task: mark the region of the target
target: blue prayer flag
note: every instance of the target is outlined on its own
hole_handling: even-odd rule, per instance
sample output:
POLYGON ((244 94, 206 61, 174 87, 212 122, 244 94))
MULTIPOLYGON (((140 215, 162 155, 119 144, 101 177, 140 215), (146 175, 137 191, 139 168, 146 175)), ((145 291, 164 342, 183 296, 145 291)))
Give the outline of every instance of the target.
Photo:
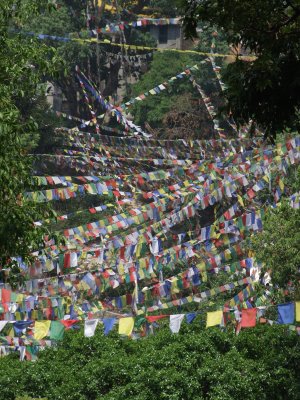
POLYGON ((278 323, 283 324, 291 324, 294 322, 295 314, 295 304, 293 303, 288 303, 286 304, 278 305, 278 323))
POLYGON ((108 334, 113 328, 117 319, 115 318, 103 318, 104 330, 104 335, 108 335, 108 334))

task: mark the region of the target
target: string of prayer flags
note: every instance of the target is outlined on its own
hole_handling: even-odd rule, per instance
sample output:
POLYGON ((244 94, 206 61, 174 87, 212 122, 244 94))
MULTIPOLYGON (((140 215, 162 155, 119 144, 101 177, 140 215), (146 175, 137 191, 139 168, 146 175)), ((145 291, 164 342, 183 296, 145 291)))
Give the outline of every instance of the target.
POLYGON ((82 84, 92 95, 95 99, 99 101, 102 106, 109 112, 116 117, 117 121, 122 124, 127 128, 134 131, 136 135, 141 134, 146 137, 150 137, 153 136, 146 133, 138 126, 124 116, 120 110, 121 109, 114 106, 114 105, 105 100, 98 90, 95 89, 84 73, 80 71, 77 66, 77 73, 81 80, 82 84))
MULTIPOLYGON (((139 45, 134 45, 114 42, 108 39, 100 40, 96 38, 92 38, 86 39, 73 37, 71 33, 70 36, 62 36, 42 34, 37 33, 33 32, 17 32, 27 36, 33 36, 40 40, 50 40, 66 42, 75 42, 80 44, 89 43, 96 43, 99 45, 114 47, 119 47, 127 49, 131 51, 139 50, 144 51, 170 52, 181 53, 186 53, 193 54, 201 56, 212 56, 211 52, 203 52, 195 50, 182 50, 174 48, 170 48, 154 47, 139 45)), ((257 57, 246 55, 248 56, 238 55, 236 56, 240 59, 253 60, 257 57)), ((213 56, 222 58, 231 56, 233 55, 228 54, 218 53, 214 53, 213 56)))
POLYGON ((146 92, 141 94, 140 95, 129 100, 125 103, 120 106, 124 110, 129 107, 133 105, 135 102, 145 100, 150 94, 153 95, 159 94, 162 91, 166 90, 169 85, 174 83, 177 80, 179 80, 191 74, 191 72, 198 70, 198 66, 194 64, 194 66, 186 68, 186 70, 179 73, 172 77, 166 81, 158 85, 146 92))

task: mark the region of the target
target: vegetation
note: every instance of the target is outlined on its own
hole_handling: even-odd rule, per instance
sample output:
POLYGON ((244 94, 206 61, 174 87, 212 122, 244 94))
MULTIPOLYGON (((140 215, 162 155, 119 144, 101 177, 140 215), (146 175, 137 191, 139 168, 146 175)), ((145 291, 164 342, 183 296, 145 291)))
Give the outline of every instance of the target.
MULTIPOLYGON (((298 400, 300 391, 300 359, 299 336, 287 326, 259 324, 254 328, 243 329, 236 335, 237 323, 232 313, 224 327, 205 329, 206 312, 220 309, 244 287, 227 286, 213 297, 156 312, 176 313, 196 311, 197 315, 192 324, 183 323, 179 334, 170 334, 168 318, 149 327, 143 315, 135 318, 137 334, 128 339, 119 337, 116 327, 106 338, 99 323, 95 336, 86 339, 81 325, 80 331, 66 330, 64 339, 55 347, 39 351, 38 360, 32 363, 19 361, 19 351, 0 359, 0 400, 120 400, 126 398, 134 400, 194 400, 281 399, 298 400)), ((29 153, 38 145, 37 151, 46 152, 65 145, 59 135, 53 140, 50 134, 55 125, 45 102, 43 82, 52 82, 63 90, 72 114, 84 116, 87 111, 82 100, 77 101, 78 83, 73 75, 75 64, 79 65, 98 86, 106 80, 105 95, 112 95, 118 88, 121 63, 111 68, 105 50, 99 60, 99 47, 75 43, 39 42, 32 38, 8 33, 17 28, 58 35, 86 30, 86 1, 62 0, 54 16, 46 0, 0 0, 0 13, 0 283, 9 281, 14 288, 20 276, 17 255, 27 262, 32 261, 32 251, 44 246, 43 237, 48 230, 34 228, 33 221, 49 219, 45 225, 52 232, 98 220, 122 212, 124 218, 142 204, 153 204, 143 194, 185 179, 189 188, 189 175, 181 173, 161 181, 140 181, 133 176, 144 170, 169 169, 164 166, 151 167, 151 163, 121 163, 116 170, 114 162, 131 155, 135 150, 134 144, 130 151, 93 139, 100 148, 86 147, 86 155, 108 156, 107 165, 98 168, 87 165, 87 175, 109 174, 117 181, 121 173, 133 186, 121 183, 117 187, 117 191, 135 190, 133 202, 93 214, 87 209, 116 199, 112 192, 101 195, 83 194, 67 201, 57 201, 54 207, 61 213, 68 214, 68 219, 57 222, 51 209, 26 200, 24 192, 36 189, 32 177, 35 173, 70 175, 75 183, 74 175, 86 173, 66 163, 55 165, 52 161, 29 157, 29 153)), ((187 13, 185 19, 187 33, 194 34, 197 27, 200 32, 200 40, 196 45, 196 50, 209 52, 214 39, 216 52, 226 53, 229 45, 245 44, 243 51, 253 51, 257 57, 253 62, 237 60, 227 66, 224 76, 227 85, 228 107, 241 123, 253 118, 271 134, 288 124, 291 130, 297 123, 299 74, 293 68, 288 82, 290 62, 299 68, 298 45, 295 38, 300 6, 296 0, 283 7, 281 2, 235 1, 236 9, 232 9, 230 1, 182 1, 187 13), (254 20, 254 4, 261 12, 254 20)), ((236 202, 236 196, 212 206, 165 229, 163 223, 152 226, 151 234, 163 240, 162 248, 166 249, 177 243, 179 233, 186 233, 185 240, 191 240, 194 257, 159 262, 160 254, 150 254, 150 237, 139 249, 140 258, 147 254, 158 262, 159 282, 178 274, 170 300, 223 286, 244 277, 245 265, 239 261, 253 254, 273 278, 270 288, 256 282, 246 301, 254 307, 267 302, 266 318, 277 320, 276 303, 299 300, 300 235, 300 211, 291 209, 285 202, 266 213, 263 232, 249 237, 247 228, 239 247, 230 247, 221 235, 212 243, 198 241, 200 228, 211 224, 236 202), (192 285, 184 284, 179 274, 195 264, 200 266, 192 285), (225 268, 214 268, 210 256, 223 251, 225 268)), ((156 133, 185 138, 211 138, 211 123, 205 106, 186 78, 161 93, 136 104, 130 109, 136 123, 150 127, 156 133)), ((62 273, 73 274, 72 280, 61 278, 57 290, 59 296, 66 300, 59 305, 59 316, 65 307, 73 318, 77 318, 77 307, 70 307, 69 300, 83 307, 85 301, 109 302, 111 298, 134 293, 136 283, 131 279, 115 287, 103 275, 117 264, 119 268, 131 269, 119 255, 121 251, 117 242, 107 271, 98 259, 91 261, 89 273, 93 274, 93 267, 103 274, 94 276, 101 282, 99 293, 79 283, 82 276, 80 268, 60 266, 62 273)), ((199 64, 199 73, 194 75, 216 109, 224 105, 220 85, 207 58, 168 52, 155 54, 150 70, 132 87, 128 97, 140 95, 194 64, 199 64)), ((145 9, 149 16, 176 16, 176 9, 172 0, 119 0, 126 18, 133 18, 145 9)), ((265 188, 251 201, 239 199, 239 210, 235 214, 273 202, 272 191, 265 188)), ((159 297, 151 294, 158 280, 149 274, 143 281, 145 302, 136 306, 146 312, 159 297)), ((282 179, 287 187, 286 196, 299 190, 300 172, 293 166, 287 167, 288 176, 282 179)), ((155 45, 152 38, 133 29, 124 33, 130 43, 155 45)), ((129 227, 119 225, 112 233, 117 236, 149 227, 149 223, 137 220, 129 227)), ((102 11, 101 18, 94 13, 90 27, 103 26, 112 18, 115 23, 122 16, 102 11)), ((43 297, 43 304, 34 303, 39 316, 46 317, 55 309, 55 302, 43 297)), ((196 195, 193 191, 176 202, 169 200, 165 218, 172 209, 178 210, 196 195)), ((220 161, 217 173, 212 176, 211 183, 238 170, 236 164, 227 174, 220 161)), ((182 157, 199 161, 201 155, 187 144, 182 157)), ((10 322, 1 330, 0 343, 6 345, 12 330, 10 322)), ((143 146, 136 146, 137 158, 149 157, 143 146)), ((68 148, 80 148, 80 142, 70 136, 68 148)), ((208 183, 193 178, 190 168, 191 178, 209 193, 208 183)), ((40 348, 26 343, 28 351, 35 355, 40 348)), ((85 248, 100 241, 91 235, 85 248)), ((246 171, 251 162, 245 156, 245 175, 257 173, 246 171)), ((122 307, 122 312, 132 312, 132 304, 122 307)), ((47 273, 47 277, 58 276, 55 268, 47 273)), ((92 13, 96 11, 96 1, 90 1, 92 13)), ((217 161, 218 152, 207 155, 217 161)), ((227 113, 221 125, 226 128, 227 113)), ((277 176, 269 184, 278 184, 277 176)), ((29 328, 27 332, 30 337, 34 332, 29 328)), ((53 187, 46 182, 42 188, 53 187)), ((110 225, 114 219, 109 218, 106 225, 110 225)), ((161 150, 172 151, 162 145, 161 150)), ((246 304, 239 297, 242 308, 246 304)))
POLYGON ((34 227, 33 222, 49 215, 50 210, 43 209, 23 197, 24 192, 31 189, 33 185, 31 174, 31 161, 27 153, 35 142, 38 129, 36 116, 39 106, 38 101, 41 89, 40 84, 44 77, 54 74, 56 66, 60 61, 53 48, 18 36, 10 36, 8 30, 28 15, 38 15, 40 8, 48 6, 46 1, 39 2, 39 6, 33 1, 16 2, 12 0, 3 0, 0 6, 0 136, 1 143, 0 156, 0 202, 1 206, 0 221, 0 266, 5 269, 11 267, 12 271, 11 278, 19 269, 13 257, 20 256, 25 261, 31 259, 31 253, 42 245, 43 231, 34 227))
POLYGON ((240 0, 236 2, 220 0, 189 1, 180 0, 186 36, 195 36, 198 23, 203 21, 216 26, 225 36, 229 44, 244 53, 250 53, 256 56, 251 61, 238 59, 230 64, 222 76, 227 86, 226 95, 228 102, 228 109, 231 110, 237 122, 247 122, 252 119, 263 128, 267 135, 275 135, 285 127, 294 128, 299 127, 298 109, 300 105, 299 76, 299 57, 300 51, 299 40, 300 14, 300 1, 286 1, 276 0, 261 2, 240 0))
POLYGON ((294 332, 287 333, 287 328, 280 326, 266 326, 262 325, 244 330, 237 336, 231 331, 223 332, 217 328, 205 329, 196 318, 190 326, 183 322, 179 335, 171 334, 168 328, 156 329, 156 335, 137 341, 119 339, 117 333, 111 332, 107 338, 98 330, 93 338, 84 338, 82 333, 68 332, 58 349, 45 350, 40 353, 39 360, 33 363, 22 363, 13 355, 0 359, 0 370, 1 400, 13 400, 19 396, 45 397, 49 400, 117 400, 127 398, 134 400, 170 399, 174 400, 205 399, 236 400, 241 398, 252 399, 299 399, 299 362, 300 358, 299 339, 294 332))
POLYGON ((285 203, 280 207, 270 210, 266 215, 263 232, 253 237, 252 242, 257 258, 265 264, 267 270, 271 271, 272 283, 282 288, 286 287, 289 282, 297 286, 299 282, 300 254, 300 233, 299 229, 300 223, 300 210, 295 210, 285 203))

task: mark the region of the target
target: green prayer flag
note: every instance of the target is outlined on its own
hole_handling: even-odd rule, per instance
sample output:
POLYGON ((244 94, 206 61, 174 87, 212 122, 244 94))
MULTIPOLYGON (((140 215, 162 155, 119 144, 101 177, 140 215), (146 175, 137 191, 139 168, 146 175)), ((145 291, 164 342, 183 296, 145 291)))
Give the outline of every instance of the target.
POLYGON ((62 340, 64 335, 64 325, 59 321, 51 321, 50 332, 50 339, 55 340, 62 340))

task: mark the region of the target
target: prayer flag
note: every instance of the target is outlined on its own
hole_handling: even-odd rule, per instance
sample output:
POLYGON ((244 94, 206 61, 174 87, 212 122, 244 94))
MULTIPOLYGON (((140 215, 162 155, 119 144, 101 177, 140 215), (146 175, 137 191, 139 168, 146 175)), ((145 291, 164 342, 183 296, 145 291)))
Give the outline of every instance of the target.
POLYGON ((51 321, 50 320, 47 320, 43 321, 35 321, 34 333, 34 337, 36 340, 40 340, 47 336, 50 328, 51 321))
POLYGON ((85 320, 84 331, 84 336, 86 337, 90 337, 94 336, 96 328, 98 323, 98 319, 95 319, 91 320, 85 320))
POLYGON ((170 328, 172 333, 178 333, 180 329, 182 321, 183 321, 184 315, 185 314, 179 314, 175 315, 170 315, 170 328))
POLYGON ((189 313, 187 314, 186 315, 186 319, 188 324, 190 324, 196 317, 196 313, 189 313))
POLYGON ((53 340, 62 340, 63 338, 65 326, 59 321, 51 321, 50 332, 50 339, 53 340))
POLYGON ((296 321, 299 322, 300 322, 300 301, 298 301, 295 303, 296 309, 296 321))
POLYGON ((0 332, 1 332, 3 328, 4 328, 7 323, 7 321, 0 321, 0 332))
POLYGON ((168 315, 158 315, 154 316, 146 316, 146 319, 151 323, 156 321, 160 319, 168 317, 168 315))
POLYGON ((219 325, 221 324, 223 316, 223 311, 217 311, 213 312, 209 312, 207 313, 207 317, 206 328, 209 327, 219 325))
POLYGON ((67 328, 65 329, 71 329, 73 325, 77 323, 79 321, 77 320, 63 320, 59 321, 67 328))
POLYGON ((130 336, 132 332, 134 325, 134 318, 132 317, 127 317, 123 318, 120 318, 119 323, 119 334, 124 335, 130 336))
POLYGON ((104 335, 108 335, 108 334, 113 328, 115 324, 117 319, 115 318, 103 318, 104 330, 104 335))
POLYGON ((253 309, 242 309, 241 326, 241 328, 250 327, 255 327, 256 325, 256 319, 257 309, 255 308, 251 308, 253 309))
POLYGON ((278 323, 283 324, 291 324, 294 322, 295 314, 295 304, 293 303, 288 303, 286 304, 278 305, 278 323))

